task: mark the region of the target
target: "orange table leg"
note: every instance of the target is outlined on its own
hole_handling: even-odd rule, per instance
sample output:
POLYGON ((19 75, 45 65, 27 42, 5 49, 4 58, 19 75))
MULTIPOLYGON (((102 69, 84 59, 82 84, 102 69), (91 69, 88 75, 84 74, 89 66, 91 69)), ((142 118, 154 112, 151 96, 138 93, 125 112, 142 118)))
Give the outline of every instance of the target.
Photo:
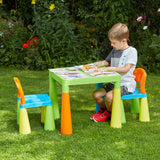
POLYGON ((69 93, 62 93, 62 101, 61 116, 61 134, 69 135, 72 134, 72 126, 71 113, 70 102, 69 93))

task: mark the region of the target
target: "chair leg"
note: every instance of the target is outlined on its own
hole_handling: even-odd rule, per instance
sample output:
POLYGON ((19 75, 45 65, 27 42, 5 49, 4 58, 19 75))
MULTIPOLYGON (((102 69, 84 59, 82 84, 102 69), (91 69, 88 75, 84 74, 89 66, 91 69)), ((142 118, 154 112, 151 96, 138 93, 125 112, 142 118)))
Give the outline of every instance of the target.
POLYGON ((150 121, 149 111, 147 97, 143 98, 141 98, 140 101, 140 108, 139 121, 141 121, 145 122, 150 121))
POLYGON ((140 113, 139 112, 139 105, 140 107, 139 102, 139 98, 135 98, 137 99, 132 99, 131 102, 131 107, 130 112, 136 114, 140 113))
POLYGON ((48 130, 52 131, 55 130, 55 123, 54 116, 53 107, 51 106, 46 106, 45 111, 45 119, 44 126, 44 130, 48 130))
POLYGON ((44 123, 45 119, 45 106, 41 107, 41 123, 44 123))
POLYGON ((122 123, 126 123, 126 120, 124 108, 123 101, 121 99, 121 121, 122 123))
POLYGON ((17 123, 19 126, 19 116, 20 104, 20 97, 17 97, 17 123))
POLYGON ((100 108, 98 104, 96 102, 96 109, 95 113, 97 113, 98 112, 100 108))
POLYGON ((20 109, 20 114, 18 115, 20 115, 19 119, 20 117, 19 122, 19 132, 22 134, 27 134, 31 133, 31 130, 29 121, 28 114, 26 109, 20 109))
MULTIPOLYGON (((96 85, 96 89, 98 89, 102 87, 103 85, 103 83, 97 83, 96 85)), ((96 102, 96 112, 95 110, 96 114, 98 112, 100 108, 98 104, 96 102)))

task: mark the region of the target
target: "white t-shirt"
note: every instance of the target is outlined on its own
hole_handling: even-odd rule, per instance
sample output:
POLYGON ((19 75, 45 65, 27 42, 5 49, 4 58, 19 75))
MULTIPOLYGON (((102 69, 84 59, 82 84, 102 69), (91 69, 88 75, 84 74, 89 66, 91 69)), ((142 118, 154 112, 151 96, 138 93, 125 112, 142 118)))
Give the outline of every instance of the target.
POLYGON ((121 75, 121 86, 126 86, 128 88, 128 92, 134 92, 136 85, 135 76, 133 74, 134 71, 137 63, 137 50, 133 47, 129 46, 127 49, 123 50, 115 50, 114 48, 106 58, 105 60, 108 62, 110 62, 112 67, 122 67, 126 65, 124 64, 133 64, 131 68, 128 72, 124 74, 125 73, 120 73, 121 75))

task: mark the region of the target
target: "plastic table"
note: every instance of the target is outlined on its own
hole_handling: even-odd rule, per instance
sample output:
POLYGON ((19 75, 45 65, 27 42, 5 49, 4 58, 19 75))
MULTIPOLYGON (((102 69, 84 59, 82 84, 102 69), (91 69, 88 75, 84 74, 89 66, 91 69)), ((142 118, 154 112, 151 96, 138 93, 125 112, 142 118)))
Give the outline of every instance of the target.
POLYGON ((66 79, 61 76, 60 75, 49 70, 49 95, 51 99, 54 113, 53 112, 55 119, 61 118, 60 117, 58 102, 57 91, 56 86, 56 82, 60 83, 62 86, 62 95, 61 122, 61 134, 69 135, 72 134, 72 127, 71 112, 70 101, 69 90, 69 86, 74 85, 94 84, 105 83, 110 82, 114 82, 114 92, 112 108, 112 112, 110 126, 114 128, 121 128, 121 104, 120 97, 121 97, 120 93, 120 89, 121 77, 119 74, 113 76, 109 76, 103 75, 105 76, 99 76, 95 77, 88 75, 88 77, 84 78, 78 78, 66 79))

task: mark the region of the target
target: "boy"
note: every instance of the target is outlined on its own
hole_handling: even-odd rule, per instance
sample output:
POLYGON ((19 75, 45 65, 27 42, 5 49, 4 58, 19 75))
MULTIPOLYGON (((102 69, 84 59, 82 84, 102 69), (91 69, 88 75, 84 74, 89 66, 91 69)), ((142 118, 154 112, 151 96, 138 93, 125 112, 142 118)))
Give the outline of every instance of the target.
MULTIPOLYGON (((109 55, 107 56, 105 60, 93 63, 98 67, 100 66, 104 66, 106 67, 102 68, 96 70, 100 72, 109 71, 115 71, 121 74, 121 95, 123 95, 128 94, 134 92, 136 86, 136 82, 135 82, 133 73, 135 69, 137 61, 137 50, 134 48, 128 45, 129 36, 129 32, 128 28, 125 24, 119 23, 117 23, 110 29, 108 33, 108 37, 110 41, 113 48, 109 55)), ((96 122, 101 122, 109 120, 111 117, 112 104, 113 98, 113 94, 114 84, 112 83, 108 83, 103 85, 103 87, 93 92, 93 97, 97 104, 99 105, 100 109, 99 111, 91 116, 90 119, 95 121, 96 122), (107 105, 107 108, 106 106, 103 97, 105 97, 107 105)))

